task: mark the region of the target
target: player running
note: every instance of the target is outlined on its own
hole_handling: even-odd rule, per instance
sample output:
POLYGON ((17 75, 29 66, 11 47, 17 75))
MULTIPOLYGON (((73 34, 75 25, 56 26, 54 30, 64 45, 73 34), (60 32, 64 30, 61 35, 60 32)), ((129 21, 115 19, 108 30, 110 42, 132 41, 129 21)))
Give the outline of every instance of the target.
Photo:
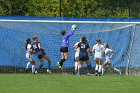
POLYGON ((82 42, 78 43, 77 48, 79 48, 80 52, 79 51, 78 65, 78 71, 77 75, 81 75, 82 71, 83 62, 85 61, 87 65, 87 75, 90 75, 91 65, 91 63, 89 59, 88 52, 91 53, 89 45, 87 42, 87 41, 86 37, 81 37, 81 41, 82 42))
POLYGON ((118 69, 114 67, 112 67, 112 63, 111 60, 114 55, 114 51, 111 49, 109 49, 109 45, 108 44, 104 44, 104 51, 106 60, 102 66, 102 75, 104 75, 104 69, 106 65, 110 65, 108 66, 113 70, 118 72, 119 74, 120 75, 121 75, 121 71, 118 69))
POLYGON ((92 50, 92 52, 95 52, 94 57, 95 62, 96 61, 95 73, 96 77, 97 75, 101 76, 102 65, 102 61, 103 57, 102 58, 103 54, 103 44, 102 46, 101 41, 102 40, 98 39, 97 38, 96 43, 93 47, 92 50))
POLYGON ((76 25, 72 25, 71 30, 68 34, 67 34, 66 30, 62 30, 61 33, 63 36, 63 38, 60 49, 62 59, 61 57, 61 59, 58 63, 57 61, 57 65, 62 72, 62 68, 64 61, 68 60, 68 51, 69 41, 69 37, 70 37, 74 34, 74 30, 75 31, 77 26, 76 25))
POLYGON ((34 52, 40 61, 40 65, 37 71, 36 70, 36 74, 43 66, 44 62, 43 63, 43 58, 47 60, 48 62, 48 67, 47 72, 50 73, 51 73, 50 68, 51 70, 51 61, 50 57, 46 54, 44 49, 42 47, 41 49, 41 44, 38 40, 38 37, 35 36, 32 38, 34 41, 31 47, 32 51, 34 51, 34 52))
POLYGON ((30 64, 32 64, 32 74, 35 74, 35 61, 33 59, 31 52, 31 41, 29 37, 27 40, 26 38, 26 46, 25 44, 26 52, 26 57, 28 60, 28 62, 26 66, 26 70, 25 68, 26 72, 27 72, 30 64))

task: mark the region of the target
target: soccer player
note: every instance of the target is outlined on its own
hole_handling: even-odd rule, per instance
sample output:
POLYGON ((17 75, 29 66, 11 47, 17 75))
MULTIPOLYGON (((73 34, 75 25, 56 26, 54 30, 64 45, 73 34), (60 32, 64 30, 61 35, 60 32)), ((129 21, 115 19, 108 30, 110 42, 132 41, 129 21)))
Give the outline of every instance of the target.
POLYGON ((33 59, 31 52, 31 41, 29 37, 27 40, 26 38, 26 46, 25 44, 26 52, 26 58, 28 59, 28 63, 27 63, 25 71, 26 70, 27 71, 29 67, 30 64, 32 64, 32 74, 35 74, 35 61, 33 59))
POLYGON ((72 25, 71 30, 68 34, 67 34, 66 30, 62 30, 61 33, 63 37, 63 38, 60 49, 62 59, 61 57, 61 59, 58 63, 57 61, 57 65, 62 72, 62 70, 63 62, 67 60, 68 60, 68 51, 69 41, 69 37, 70 37, 74 34, 74 30, 75 31, 77 26, 76 25, 72 25))
POLYGON ((47 72, 50 73, 51 73, 50 68, 51 70, 51 61, 50 57, 46 54, 44 49, 41 47, 41 43, 38 41, 38 37, 36 36, 35 36, 32 38, 34 41, 31 47, 32 51, 34 51, 34 52, 37 56, 40 61, 40 65, 37 71, 36 70, 36 74, 43 66, 44 62, 43 63, 43 58, 47 60, 48 62, 48 67, 47 72))
POLYGON ((114 55, 114 51, 111 49, 109 49, 109 45, 108 44, 104 44, 104 51, 106 60, 102 66, 102 75, 104 75, 104 69, 106 65, 110 65, 108 66, 113 70, 118 72, 119 74, 120 75, 121 75, 121 71, 118 69, 114 67, 112 67, 112 63, 111 60, 114 55))
POLYGON ((78 69, 78 64, 79 52, 80 52, 79 47, 77 49, 78 44, 82 41, 81 40, 80 38, 80 42, 78 42, 74 44, 75 54, 75 59, 74 57, 75 63, 75 73, 77 73, 78 69))
POLYGON ((86 37, 81 37, 81 41, 82 42, 78 43, 77 48, 79 47, 80 53, 79 51, 78 65, 78 71, 77 75, 81 75, 83 63, 85 61, 87 65, 87 75, 90 75, 91 63, 89 59, 88 52, 91 53, 89 45, 87 42, 87 41, 86 37))
POLYGON ((95 62, 96 60, 95 74, 97 77, 98 75, 101 76, 102 64, 102 60, 103 56, 102 58, 103 54, 103 44, 102 46, 101 41, 102 40, 98 39, 97 38, 96 43, 93 47, 92 50, 92 52, 95 52, 94 57, 95 62))

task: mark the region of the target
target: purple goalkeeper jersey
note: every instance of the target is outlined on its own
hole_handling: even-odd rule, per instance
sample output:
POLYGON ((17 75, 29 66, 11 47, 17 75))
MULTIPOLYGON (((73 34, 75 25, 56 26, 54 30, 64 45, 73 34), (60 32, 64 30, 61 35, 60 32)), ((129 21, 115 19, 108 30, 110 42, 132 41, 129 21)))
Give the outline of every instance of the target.
POLYGON ((61 46, 66 47, 70 46, 69 45, 69 37, 73 35, 74 34, 74 30, 71 30, 68 34, 64 35, 63 38, 61 45, 61 46))

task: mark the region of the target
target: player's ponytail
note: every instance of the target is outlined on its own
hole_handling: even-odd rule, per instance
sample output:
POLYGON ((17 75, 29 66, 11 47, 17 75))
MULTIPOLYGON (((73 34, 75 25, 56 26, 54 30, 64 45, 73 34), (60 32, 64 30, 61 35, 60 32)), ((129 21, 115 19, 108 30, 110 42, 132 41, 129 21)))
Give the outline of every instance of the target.
POLYGON ((30 38, 27 38, 26 41, 25 48, 27 51, 27 45, 30 44, 31 41, 30 38))

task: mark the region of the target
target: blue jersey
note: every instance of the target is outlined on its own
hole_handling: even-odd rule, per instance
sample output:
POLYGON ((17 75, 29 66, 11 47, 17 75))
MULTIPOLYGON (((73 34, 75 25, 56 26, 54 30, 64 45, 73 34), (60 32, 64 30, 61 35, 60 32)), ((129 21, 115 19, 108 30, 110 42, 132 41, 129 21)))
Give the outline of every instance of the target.
POLYGON ((88 43, 79 42, 81 43, 78 44, 79 50, 80 48, 80 53, 83 53, 88 54, 87 49, 90 48, 88 43))
POLYGON ((70 46, 69 45, 69 37, 73 35, 74 34, 74 30, 71 30, 68 34, 64 35, 63 38, 61 45, 61 46, 66 47, 70 46))
POLYGON ((41 42, 36 41, 38 42, 33 42, 32 47, 31 45, 31 50, 32 48, 35 53, 36 53, 40 51, 39 46, 38 48, 38 44, 41 42))

